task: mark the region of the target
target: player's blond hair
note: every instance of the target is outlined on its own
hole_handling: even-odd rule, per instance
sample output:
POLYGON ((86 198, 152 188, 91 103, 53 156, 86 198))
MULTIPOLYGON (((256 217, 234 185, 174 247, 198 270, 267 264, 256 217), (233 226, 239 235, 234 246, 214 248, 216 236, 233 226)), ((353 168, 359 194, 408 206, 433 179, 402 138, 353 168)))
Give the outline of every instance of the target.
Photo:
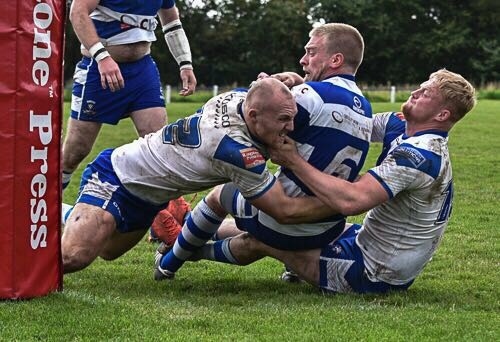
POLYGON ((326 36, 326 44, 327 52, 331 54, 338 53, 342 53, 344 57, 344 61, 346 65, 352 68, 355 73, 361 64, 363 59, 364 49, 364 41, 360 32, 354 27, 350 25, 342 23, 327 23, 312 29, 309 34, 309 37, 318 36, 326 36))
POLYGON ((456 122, 463 118, 476 104, 476 95, 475 88, 462 76, 460 74, 454 73, 445 69, 440 69, 430 75, 429 80, 435 84, 443 98, 445 106, 447 106, 451 113, 450 119, 452 122, 456 122))

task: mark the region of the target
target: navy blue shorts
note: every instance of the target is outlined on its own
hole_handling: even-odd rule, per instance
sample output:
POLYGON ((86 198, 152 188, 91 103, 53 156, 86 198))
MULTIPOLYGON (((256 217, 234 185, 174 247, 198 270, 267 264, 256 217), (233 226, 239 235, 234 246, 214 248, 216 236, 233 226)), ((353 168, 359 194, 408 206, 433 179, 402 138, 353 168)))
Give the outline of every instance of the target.
POLYGON ((149 54, 137 61, 128 63, 119 63, 120 70, 124 79, 125 87, 115 92, 102 88, 97 62, 90 58, 85 57, 77 64, 73 78, 71 113, 73 119, 111 124, 116 124, 123 118, 128 117, 131 112, 147 108, 166 107, 159 74, 156 64, 149 54))
POLYGON ((85 203, 99 207, 112 214, 115 219, 117 226, 117 230, 123 233, 148 229, 151 225, 157 213, 166 207, 168 203, 157 205, 142 200, 125 189, 114 172, 111 161, 111 157, 112 149, 108 149, 101 152, 83 171, 77 203, 85 203))
POLYGON ((356 237, 362 226, 355 224, 345 231, 339 238, 322 249, 319 262, 320 264, 320 280, 319 284, 320 288, 326 292, 334 292, 345 293, 349 292, 364 293, 385 293, 392 290, 406 290, 413 282, 413 280, 404 285, 394 285, 384 282, 376 282, 372 281, 368 278, 364 264, 362 252, 356 243, 356 237))

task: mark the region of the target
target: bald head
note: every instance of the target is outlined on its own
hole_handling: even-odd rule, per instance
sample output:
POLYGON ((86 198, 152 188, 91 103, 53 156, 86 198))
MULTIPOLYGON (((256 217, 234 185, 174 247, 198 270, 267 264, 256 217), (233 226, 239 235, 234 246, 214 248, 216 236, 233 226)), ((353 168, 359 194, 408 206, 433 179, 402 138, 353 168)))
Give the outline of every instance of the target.
POLYGON ((287 87, 280 81, 276 79, 268 77, 254 82, 247 95, 246 104, 254 108, 261 110, 267 107, 271 108, 276 105, 279 105, 281 101, 294 101, 293 96, 287 87))
POLYGON ((288 88, 280 81, 274 78, 265 78, 255 82, 250 89, 247 95, 244 105, 244 114, 247 125, 251 133, 264 143, 269 145, 280 136, 284 136, 289 132, 293 130, 293 120, 297 112, 297 107, 292 94, 288 88))

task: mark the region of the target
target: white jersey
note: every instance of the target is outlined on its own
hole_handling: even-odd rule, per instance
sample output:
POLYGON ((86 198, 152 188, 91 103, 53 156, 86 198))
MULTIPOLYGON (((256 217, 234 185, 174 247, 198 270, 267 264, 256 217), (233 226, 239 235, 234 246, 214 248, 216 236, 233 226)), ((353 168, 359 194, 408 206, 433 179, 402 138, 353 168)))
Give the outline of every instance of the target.
POLYGON ((439 244, 447 224, 451 210, 453 193, 451 164, 447 144, 447 132, 433 130, 420 132, 411 137, 404 135, 404 121, 394 113, 385 113, 375 116, 373 135, 375 140, 384 140, 383 160, 368 172, 376 178, 389 194, 389 200, 369 211, 364 219, 363 227, 357 238, 357 243, 363 254, 365 266, 371 281, 382 281, 395 285, 404 284, 414 279, 421 271, 432 256, 439 244))
MULTIPOLYGON (((372 128, 372 110, 370 104, 356 84, 353 76, 347 75, 338 75, 319 82, 310 82, 297 86, 292 89, 298 108, 298 113, 294 122, 294 131, 289 134, 297 143, 298 153, 312 165, 322 171, 353 182, 360 172, 368 152, 372 128)), ((268 228, 283 234, 294 236, 312 236, 321 234, 345 220, 345 216, 337 215, 316 223, 285 225, 280 224, 264 212, 259 211, 259 221, 268 228)), ((283 186, 285 193, 291 197, 313 195, 312 191, 289 169, 281 168, 278 174, 278 179, 283 186)))
POLYGON ((199 112, 166 126, 161 130, 117 148, 113 152, 111 158, 114 170, 124 187, 137 197, 155 204, 160 204, 185 194, 198 192, 222 183, 233 182, 247 199, 258 197, 270 189, 275 179, 266 167, 265 148, 251 137, 243 118, 243 104, 247 93, 234 91, 221 94, 209 100, 199 112))

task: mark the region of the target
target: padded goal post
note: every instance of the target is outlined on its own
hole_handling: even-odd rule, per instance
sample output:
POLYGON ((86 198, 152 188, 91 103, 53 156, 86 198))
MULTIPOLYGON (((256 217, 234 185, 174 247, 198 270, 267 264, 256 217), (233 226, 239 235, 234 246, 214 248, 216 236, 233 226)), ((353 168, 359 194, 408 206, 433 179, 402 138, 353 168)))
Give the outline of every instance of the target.
POLYGON ((0 58, 0 197, 0 299, 32 298, 62 289, 62 269, 60 247, 61 175, 61 126, 62 122, 64 29, 66 9, 66 0, 11 0, 2 2, 0 14, 0 46, 3 52, 0 58))

